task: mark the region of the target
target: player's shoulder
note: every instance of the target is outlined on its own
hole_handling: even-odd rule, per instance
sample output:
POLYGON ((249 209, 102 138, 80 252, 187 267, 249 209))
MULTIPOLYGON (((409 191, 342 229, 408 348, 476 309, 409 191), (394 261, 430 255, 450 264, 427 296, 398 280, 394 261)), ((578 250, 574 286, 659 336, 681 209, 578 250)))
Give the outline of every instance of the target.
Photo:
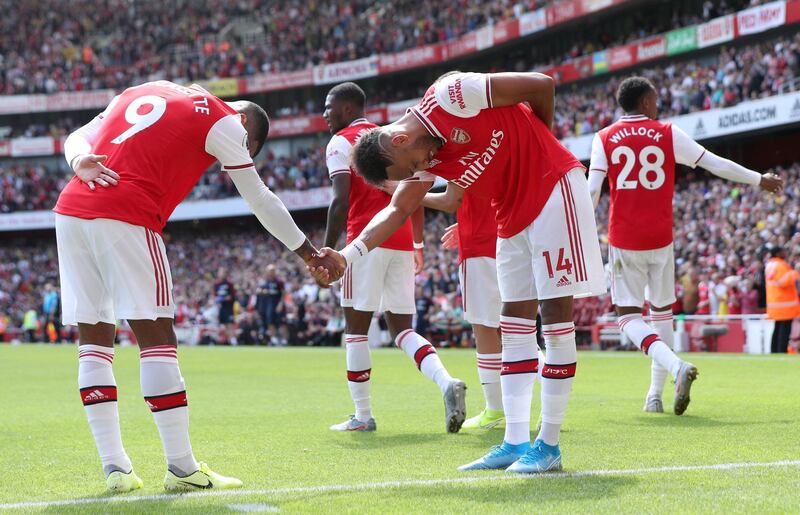
POLYGON ((377 127, 377 125, 365 119, 359 119, 337 132, 329 143, 336 141, 334 140, 341 141, 336 138, 341 138, 347 141, 351 145, 353 145, 361 135, 377 127))

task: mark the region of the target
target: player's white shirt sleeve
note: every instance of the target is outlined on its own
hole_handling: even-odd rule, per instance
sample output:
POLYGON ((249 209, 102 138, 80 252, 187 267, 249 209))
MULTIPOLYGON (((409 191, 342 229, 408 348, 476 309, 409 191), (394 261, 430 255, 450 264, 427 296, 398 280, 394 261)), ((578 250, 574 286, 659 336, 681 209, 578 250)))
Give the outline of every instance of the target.
POLYGON ((608 165, 606 153, 602 141, 602 140, 597 132, 594 136, 592 143, 589 169, 605 173, 608 171, 608 165))
POLYGON ((326 150, 326 164, 328 169, 329 177, 333 177, 338 174, 345 173, 351 173, 350 164, 350 154, 352 146, 348 140, 344 137, 339 135, 334 135, 328 143, 326 150))
POLYGON ((676 162, 694 168, 699 166, 720 177, 731 181, 753 185, 758 185, 761 180, 761 174, 746 168, 734 162, 719 156, 707 150, 701 145, 695 141, 679 128, 673 125, 672 130, 676 162))
POLYGON ((297 250, 307 239, 297 226, 282 201, 271 191, 266 186, 257 173, 247 147, 247 133, 242 124, 238 115, 229 115, 222 118, 212 127, 207 136, 205 150, 220 161, 223 170, 227 172, 240 194, 266 230, 278 239, 290 250, 297 250))
POLYGON ((596 133, 593 139, 591 151, 590 163, 588 181, 590 194, 595 208, 597 207, 608 169, 607 157, 600 136, 596 133))
POLYGON ((491 108, 491 81, 488 74, 472 73, 461 73, 448 76, 436 83, 434 93, 437 103, 449 114, 464 118, 475 117, 482 109, 491 108))
POLYGON ((676 163, 685 165, 695 169, 700 159, 706 151, 704 147, 698 143, 689 136, 680 128, 673 124, 672 127, 672 134, 674 154, 676 163))
POLYGON ((76 130, 68 136, 64 143, 64 154, 67 162, 72 168, 73 160, 79 156, 92 153, 92 145, 102 125, 104 119, 116 104, 120 95, 116 95, 103 112, 98 115, 85 125, 76 130))

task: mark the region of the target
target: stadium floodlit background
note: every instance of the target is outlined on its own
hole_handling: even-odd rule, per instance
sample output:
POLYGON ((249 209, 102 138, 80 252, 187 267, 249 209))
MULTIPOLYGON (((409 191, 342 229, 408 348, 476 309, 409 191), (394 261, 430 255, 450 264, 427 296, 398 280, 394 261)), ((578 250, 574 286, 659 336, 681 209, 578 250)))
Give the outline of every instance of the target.
MULTIPOLYGON (((5 411, 32 412, 35 400, 17 398, 12 392, 52 386, 64 402, 73 401, 68 427, 38 437, 48 439, 49 473, 41 472, 41 484, 56 480, 68 457, 57 457, 71 431, 81 436, 80 473, 94 481, 93 448, 73 390, 74 356, 56 348, 16 350, 5 343, 75 342, 76 333, 61 326, 53 204, 71 173, 61 154, 65 136, 100 112, 121 89, 152 80, 197 82, 222 99, 244 98, 261 104, 273 119, 268 143, 255 162, 267 186, 276 191, 314 243, 321 246, 330 192, 324 152, 329 135, 321 115, 326 91, 339 82, 356 81, 367 93, 369 120, 382 124, 398 118, 445 71, 543 71, 558 81, 554 132, 579 159, 588 162, 592 136, 620 116, 613 94, 621 80, 635 73, 649 77, 660 90, 662 116, 715 152, 761 172, 774 171, 787 182, 783 195, 772 197, 696 170, 679 169, 675 197, 676 305, 680 351, 711 351, 695 360, 725 378, 718 384, 704 372, 695 397, 719 395, 680 421, 650 423, 638 413, 638 388, 620 396, 632 409, 608 408, 631 380, 619 379, 634 362, 624 358, 609 367, 613 353, 585 353, 589 373, 578 379, 565 434, 586 446, 566 468, 570 470, 631 470, 656 465, 712 467, 665 479, 648 476, 644 486, 616 482, 570 485, 573 475, 533 486, 554 510, 628 509, 696 511, 755 508, 800 510, 797 462, 773 478, 747 468, 759 460, 797 460, 797 408, 769 404, 788 392, 798 399, 797 363, 789 358, 719 357, 714 352, 769 353, 769 323, 764 321, 764 265, 766 244, 786 246, 789 264, 800 267, 800 0, 759 1, 641 0, 360 1, 178 0, 168 2, 101 0, 0 2, 0 259, 0 367, 5 411), (659 460, 621 450, 628 459, 596 460, 591 449, 619 442, 620 422, 665 441, 659 460), (676 483, 688 482, 687 491, 711 504, 628 504, 597 499, 601 492, 643 487, 649 496, 683 496, 676 483), (708 448, 702 456, 683 451, 678 441, 713 440, 716 432, 732 433, 740 441, 754 440, 748 453, 708 448), (752 426, 731 414, 747 412, 746 391, 732 378, 741 374, 766 405, 754 410, 752 426), (739 482, 753 479, 742 504, 728 504, 719 496, 738 495, 739 482), (762 363, 773 379, 752 380, 752 363, 762 363), (50 366, 60 372, 38 384, 39 366, 50 366), (719 490, 700 486, 714 480, 719 490)), ((177 336, 184 345, 339 346, 344 328, 337 288, 319 290, 298 259, 262 230, 228 178, 217 168, 210 170, 175 213, 164 234, 173 273, 177 336), (228 280, 235 290, 235 324, 220 327, 216 284, 228 280), (280 313, 266 325, 267 311, 280 313)), ((200 397, 207 358, 227 363, 231 379, 241 388, 307 362, 330 363, 321 377, 306 370, 297 373, 310 400, 288 396, 309 411, 302 415, 303 431, 320 434, 348 407, 341 355, 331 350, 214 349, 188 358, 187 381, 200 397), (338 409, 316 407, 327 396, 338 409), (261 370, 248 369, 259 358, 267 362, 261 370)), ((462 319, 456 255, 437 244, 451 216, 427 212, 425 270, 417 276, 417 331, 441 347, 472 347, 470 328, 462 319)), ((345 483, 436 479, 453 477, 459 457, 431 469, 416 466, 399 449, 421 449, 429 460, 449 444, 435 423, 428 424, 437 441, 402 439, 403 429, 420 436, 424 429, 406 420, 419 406, 402 401, 394 412, 385 398, 386 420, 397 422, 392 442, 373 439, 366 450, 352 439, 335 451, 364 453, 365 467, 378 466, 382 449, 401 461, 379 474, 353 475, 345 483)), ((518 480, 503 482, 493 494, 488 483, 451 485, 451 504, 441 495, 427 504, 414 504, 396 491, 363 494, 377 509, 467 511, 483 508, 523 511, 538 499, 518 480), (522 504, 502 504, 504 496, 522 504)), ((575 314, 579 345, 586 350, 630 349, 611 318, 609 297, 576 301, 575 314)), ((310 454, 291 455, 299 461, 318 460, 335 468, 318 475, 314 465, 302 475, 278 464, 259 487, 299 487, 342 483, 335 456, 313 454, 331 435, 308 436, 310 454)), ((20 414, 0 416, 0 461, 21 477, 40 464, 18 460, 28 426, 20 414)), ((279 453, 253 427, 214 429, 227 445, 207 446, 232 463, 251 452, 279 453)), ((276 488, 267 508, 350 510, 357 487, 336 495, 311 488, 286 501, 276 488)), ((84 497, 97 490, 26 487, 18 480, 11 492, 0 483, 0 501, 10 504, 84 497)), ((442 353, 469 382, 477 385, 471 351, 442 353)), ((223 411, 233 424, 248 425, 252 405, 236 402, 243 412, 223 411)), ((608 206, 605 195, 596 214, 605 254, 608 206)), ((297 415, 269 396, 261 407, 279 417, 297 415)), ((193 425, 213 425, 217 406, 209 398, 203 418, 193 418, 193 425)), ((389 344, 377 318, 370 337, 377 346, 389 344)), ((420 499, 430 494, 425 484, 412 483, 405 490, 420 499)), ((403 392, 425 387, 412 377, 398 380, 403 392)), ((646 433, 624 441, 650 450, 646 433)), ((133 336, 124 323, 118 329, 119 342, 128 344, 133 336)), ((800 326, 795 323, 789 350, 797 354, 800 326)), ((268 427, 279 422, 261 413, 254 419, 268 427)), ((53 396, 34 393, 32 398, 53 403, 53 396)), ((392 356, 378 355, 392 371, 392 356)), ((286 387, 263 383, 273 393, 286 387)), ((227 500, 209 509, 226 511, 227 500)), ((185 507, 204 508, 197 498, 185 507)), ((49 508, 23 504, 20 509, 49 508)))

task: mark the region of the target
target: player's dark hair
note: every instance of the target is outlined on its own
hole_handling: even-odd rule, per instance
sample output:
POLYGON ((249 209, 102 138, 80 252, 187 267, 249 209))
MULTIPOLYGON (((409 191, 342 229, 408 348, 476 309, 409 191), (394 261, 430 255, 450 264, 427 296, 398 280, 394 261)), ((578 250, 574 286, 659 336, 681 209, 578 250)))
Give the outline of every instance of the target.
POLYGON ((391 165, 391 160, 384 149, 381 142, 382 132, 380 128, 374 128, 361 136, 356 142, 352 150, 351 157, 352 164, 357 173, 369 183, 375 185, 380 185, 388 179, 387 167, 391 165))
POLYGON ((241 101, 242 107, 241 112, 247 116, 248 134, 256 144, 255 153, 252 155, 257 155, 261 150, 268 136, 270 127, 270 120, 265 110, 257 104, 249 101, 241 101))
POLYGON ((628 78, 622 81, 617 91, 617 101, 621 108, 627 113, 633 112, 638 110, 642 98, 651 91, 656 91, 655 87, 651 81, 644 77, 639 76, 628 78))
POLYGON ((333 87, 328 94, 334 99, 344 101, 353 105, 361 110, 365 109, 366 101, 366 95, 362 88, 352 82, 345 82, 333 87))

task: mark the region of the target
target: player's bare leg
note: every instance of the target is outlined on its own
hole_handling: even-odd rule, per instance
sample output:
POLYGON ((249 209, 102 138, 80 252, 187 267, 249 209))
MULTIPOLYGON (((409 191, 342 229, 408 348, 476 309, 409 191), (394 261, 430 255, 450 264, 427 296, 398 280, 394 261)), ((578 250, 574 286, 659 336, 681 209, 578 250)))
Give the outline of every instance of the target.
MULTIPOLYGON (((658 331, 643 320, 641 307, 625 306, 617 307, 618 321, 620 328, 631 341, 662 368, 670 373, 675 381, 675 396, 673 410, 678 416, 684 413, 690 401, 690 392, 693 381, 698 377, 697 367, 680 359, 662 339, 658 331)), ((649 393, 645 405, 645 411, 658 412, 658 402, 650 399, 649 393)), ((665 309, 656 309, 658 313, 665 309)), ((651 392, 653 387, 651 382, 651 392)))
POLYGON ((142 482, 133 471, 131 462, 123 446, 121 435, 117 401, 117 389, 112 367, 114 349, 115 325, 100 322, 96 324, 78 323, 80 341, 79 354, 78 385, 89 424, 101 459, 109 490, 116 492, 125 492, 142 487, 142 482))
POLYGON ((334 431, 359 431, 366 432, 375 431, 376 424, 371 411, 370 388, 371 366, 371 358, 367 334, 374 314, 370 312, 356 310, 351 307, 344 307, 346 359, 348 387, 355 406, 355 414, 344 422, 333 425, 329 428, 334 431))
POLYGON ((231 488, 241 486, 241 481, 219 475, 209 470, 207 466, 195 460, 189 437, 188 403, 185 385, 178 363, 177 350, 177 340, 173 327, 173 318, 159 318, 155 320, 130 320, 129 323, 136 336, 140 349, 140 372, 141 388, 145 401, 153 414, 161 438, 168 469, 165 479, 165 487, 169 490, 189 490, 211 488, 231 488))
POLYGON ((435 382, 442 393, 445 404, 445 426, 447 432, 456 433, 461 429, 466 417, 466 386, 464 382, 451 376, 442 363, 435 349, 431 343, 412 329, 412 315, 385 312, 385 316, 388 328, 397 346, 407 354, 416 364, 418 369, 428 378, 435 382))
POLYGON ((472 329, 475 337, 477 350, 477 363, 478 373, 485 399, 485 409, 465 422, 463 428, 468 429, 478 428, 483 429, 490 429, 502 423, 503 419, 502 393, 500 381, 500 371, 502 358, 501 354, 502 350, 501 337, 499 328, 477 324, 473 324, 472 329))

